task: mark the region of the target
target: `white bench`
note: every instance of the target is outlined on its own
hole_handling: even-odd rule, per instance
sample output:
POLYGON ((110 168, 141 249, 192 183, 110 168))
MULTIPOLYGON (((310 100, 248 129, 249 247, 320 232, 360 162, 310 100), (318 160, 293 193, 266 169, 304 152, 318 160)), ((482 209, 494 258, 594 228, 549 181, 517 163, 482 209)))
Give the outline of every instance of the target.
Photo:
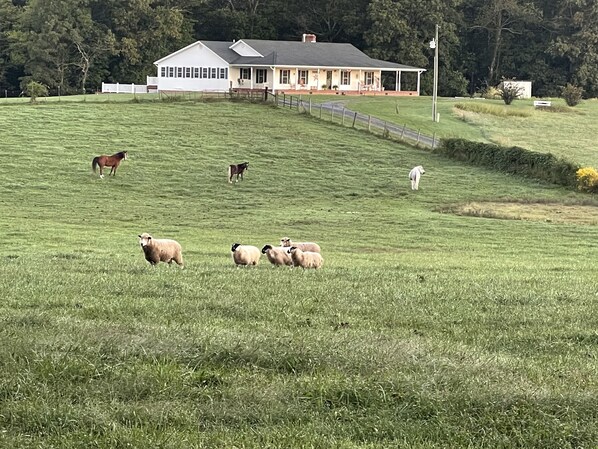
POLYGON ((551 101, 534 101, 534 106, 535 108, 542 107, 551 107, 551 101))

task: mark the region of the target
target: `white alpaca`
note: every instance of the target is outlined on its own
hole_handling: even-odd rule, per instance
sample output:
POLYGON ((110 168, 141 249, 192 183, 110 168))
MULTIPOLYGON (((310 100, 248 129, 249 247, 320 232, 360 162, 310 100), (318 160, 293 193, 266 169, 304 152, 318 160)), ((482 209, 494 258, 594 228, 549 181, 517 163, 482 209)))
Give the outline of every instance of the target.
POLYGON ((424 167, 420 165, 413 168, 409 173, 409 178, 411 181, 411 189, 414 190, 418 190, 420 180, 421 176, 425 173, 424 167))

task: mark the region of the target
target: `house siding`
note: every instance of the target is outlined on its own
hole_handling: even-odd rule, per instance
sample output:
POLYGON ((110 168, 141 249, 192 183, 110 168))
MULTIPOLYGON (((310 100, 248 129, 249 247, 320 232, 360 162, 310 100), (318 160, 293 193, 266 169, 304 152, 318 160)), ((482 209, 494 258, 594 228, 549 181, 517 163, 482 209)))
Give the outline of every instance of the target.
POLYGON ((206 47, 200 44, 198 44, 161 61, 157 64, 158 86, 158 91, 171 91, 175 90, 186 91, 220 91, 229 89, 229 69, 228 64, 206 47), (193 69, 197 68, 201 71, 209 68, 211 76, 213 68, 217 70, 217 75, 221 75, 221 69, 226 69, 227 77, 223 79, 221 78, 201 78, 191 77, 186 77, 186 72, 180 77, 177 69, 173 77, 168 76, 164 76, 162 68, 166 68, 169 72, 171 68, 189 68, 193 69))

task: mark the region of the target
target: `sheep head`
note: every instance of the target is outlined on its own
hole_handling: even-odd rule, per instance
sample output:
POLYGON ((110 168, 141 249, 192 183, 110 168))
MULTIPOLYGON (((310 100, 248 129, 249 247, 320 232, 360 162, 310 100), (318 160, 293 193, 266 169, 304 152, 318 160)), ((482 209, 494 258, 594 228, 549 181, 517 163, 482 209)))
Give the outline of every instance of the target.
POLYGON ((242 244, 238 243, 234 243, 231 247, 231 252, 235 252, 235 250, 242 244))
POLYGON ((287 237, 284 237, 280 239, 281 246, 285 247, 290 246, 291 246, 291 239, 287 237))
POLYGON ((142 248, 143 247, 149 246, 151 241, 152 237, 151 235, 147 233, 142 233, 144 234, 138 235, 139 239, 139 242, 142 248))
POLYGON ((272 246, 268 244, 269 245, 265 245, 261 250, 261 253, 264 254, 266 254, 267 251, 273 248, 272 247, 272 246))

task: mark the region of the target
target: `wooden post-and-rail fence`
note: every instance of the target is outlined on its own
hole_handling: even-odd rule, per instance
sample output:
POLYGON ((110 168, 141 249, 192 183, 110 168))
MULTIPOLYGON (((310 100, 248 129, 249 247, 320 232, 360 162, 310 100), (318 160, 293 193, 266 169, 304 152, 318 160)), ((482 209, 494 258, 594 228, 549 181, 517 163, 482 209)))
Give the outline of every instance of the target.
POLYGON ((436 135, 430 136, 422 134, 420 130, 415 130, 407 128, 406 124, 400 125, 385 121, 371 115, 362 114, 358 112, 348 109, 343 105, 338 102, 320 103, 313 103, 311 97, 305 100, 300 96, 287 95, 283 93, 270 94, 268 100, 273 102, 279 107, 287 107, 290 109, 295 109, 300 113, 304 113, 318 118, 324 120, 328 118, 330 122, 337 123, 342 126, 365 130, 370 133, 379 135, 384 137, 401 141, 418 146, 422 146, 433 149, 440 143, 436 140, 436 135), (346 120, 347 115, 350 119, 346 120))

